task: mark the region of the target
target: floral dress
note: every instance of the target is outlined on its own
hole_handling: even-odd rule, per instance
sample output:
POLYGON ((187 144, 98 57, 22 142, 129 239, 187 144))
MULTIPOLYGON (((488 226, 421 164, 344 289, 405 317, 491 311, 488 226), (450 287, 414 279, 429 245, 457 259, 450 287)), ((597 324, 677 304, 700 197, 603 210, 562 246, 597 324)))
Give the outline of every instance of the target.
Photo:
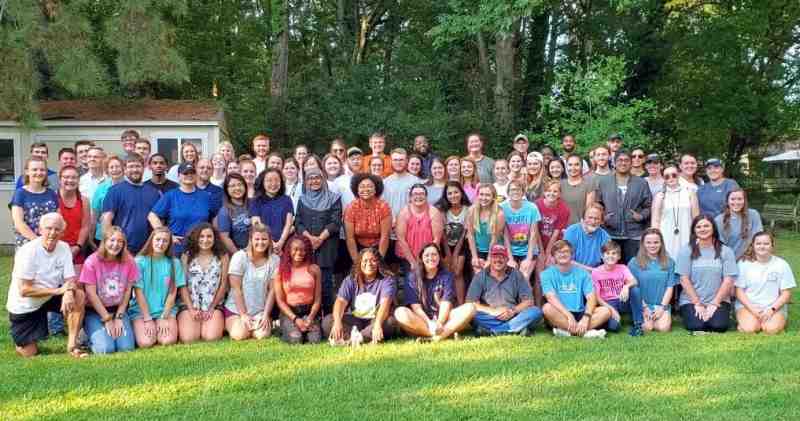
POLYGON ((212 310, 211 305, 220 283, 221 271, 221 262, 219 258, 214 256, 209 263, 208 267, 204 269, 197 258, 193 259, 190 263, 188 269, 188 281, 187 286, 189 287, 193 306, 199 310, 204 311, 212 310))

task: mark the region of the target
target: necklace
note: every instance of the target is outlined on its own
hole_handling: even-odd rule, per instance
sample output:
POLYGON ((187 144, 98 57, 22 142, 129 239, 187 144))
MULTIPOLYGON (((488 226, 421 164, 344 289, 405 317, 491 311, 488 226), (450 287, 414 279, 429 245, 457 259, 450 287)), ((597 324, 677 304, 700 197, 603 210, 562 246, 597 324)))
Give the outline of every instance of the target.
POLYGON ((676 202, 672 209, 673 221, 673 234, 677 236, 680 232, 678 219, 679 217, 680 191, 682 190, 679 188, 676 190, 669 191, 669 193, 676 193, 678 197, 676 202))

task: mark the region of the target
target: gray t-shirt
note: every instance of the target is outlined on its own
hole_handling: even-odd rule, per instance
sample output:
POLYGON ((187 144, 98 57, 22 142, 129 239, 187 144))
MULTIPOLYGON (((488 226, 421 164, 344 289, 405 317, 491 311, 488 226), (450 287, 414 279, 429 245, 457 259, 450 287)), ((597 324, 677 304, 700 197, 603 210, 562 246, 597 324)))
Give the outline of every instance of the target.
POLYGON ((748 209, 748 221, 750 230, 747 238, 741 238, 742 228, 742 220, 738 215, 732 214, 729 223, 729 229, 725 231, 724 224, 724 213, 716 216, 714 219, 717 230, 719 233, 722 243, 731 248, 737 258, 742 256, 751 242, 755 234, 763 230, 762 220, 759 213, 753 209, 748 209))
MULTIPOLYGON (((266 303, 266 296, 274 275, 278 269, 279 259, 277 255, 271 254, 263 266, 256 267, 249 258, 245 250, 238 250, 232 257, 229 265, 228 274, 242 277, 242 284, 241 288, 248 314, 254 317, 263 311, 266 303)), ((233 313, 238 314, 239 312, 235 302, 233 293, 229 293, 225 303, 226 309, 233 313)))
POLYGON ((495 181, 493 173, 495 163, 494 159, 487 157, 489 156, 484 155, 479 162, 477 160, 477 170, 479 177, 481 183, 494 183, 495 181))
POLYGON ((583 177, 582 182, 575 186, 570 185, 567 179, 561 181, 561 197, 567 205, 570 210, 570 218, 568 222, 568 226, 580 221, 583 216, 586 206, 586 195, 593 190, 591 182, 583 177))
POLYGON ((471 302, 479 302, 494 308, 503 307, 513 307, 523 301, 532 298, 532 291, 530 286, 521 273, 515 269, 508 268, 507 272, 504 278, 499 282, 491 276, 488 269, 484 269, 477 274, 470 284, 467 294, 466 301, 471 302))
POLYGON ((382 197, 389 205, 392 211, 392 215, 393 219, 397 217, 402 209, 408 202, 408 196, 410 188, 415 184, 422 183, 421 179, 409 173, 402 174, 404 175, 393 174, 384 179, 384 189, 382 197))
MULTIPOLYGON (((681 249, 678 255, 676 272, 681 276, 688 276, 702 304, 709 304, 717 293, 725 276, 730 276, 735 278, 738 274, 738 267, 732 250, 726 246, 721 246, 720 257, 715 258, 715 251, 713 247, 701 248, 699 258, 691 260, 692 245, 687 245, 681 249)), ((680 296, 679 305, 692 304, 684 289, 680 296)), ((730 297, 726 297, 723 301, 728 302, 730 297)))

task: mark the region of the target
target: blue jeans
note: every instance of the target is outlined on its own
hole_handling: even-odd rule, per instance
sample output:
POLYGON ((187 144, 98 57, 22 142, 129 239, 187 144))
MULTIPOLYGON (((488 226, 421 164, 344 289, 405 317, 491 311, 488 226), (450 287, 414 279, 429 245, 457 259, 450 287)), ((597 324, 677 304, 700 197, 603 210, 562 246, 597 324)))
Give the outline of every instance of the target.
MULTIPOLYGON (((617 299, 613 300, 608 300, 607 303, 616 309, 618 313, 631 313, 632 318, 635 326, 641 326, 643 322, 643 306, 640 291, 638 287, 633 287, 629 289, 629 297, 627 301, 623 302, 617 299)), ((614 332, 618 332, 621 328, 621 321, 617 321, 612 316, 607 323, 607 330, 614 332)))
POLYGON ((130 319, 127 313, 123 315, 122 322, 124 329, 123 335, 114 340, 107 332, 100 316, 95 311, 87 311, 85 315, 84 324, 84 328, 89 337, 90 345, 92 352, 96 354, 103 354, 117 352, 130 351, 134 349, 135 345, 134 333, 130 319))
POLYGON ((543 313, 539 308, 534 306, 525 309, 509 320, 504 321, 484 312, 478 311, 474 319, 476 326, 485 328, 493 333, 517 333, 527 327, 533 328, 543 317, 543 313))
POLYGON ((59 312, 47 312, 48 329, 49 335, 52 336, 64 333, 66 332, 63 314, 59 312))

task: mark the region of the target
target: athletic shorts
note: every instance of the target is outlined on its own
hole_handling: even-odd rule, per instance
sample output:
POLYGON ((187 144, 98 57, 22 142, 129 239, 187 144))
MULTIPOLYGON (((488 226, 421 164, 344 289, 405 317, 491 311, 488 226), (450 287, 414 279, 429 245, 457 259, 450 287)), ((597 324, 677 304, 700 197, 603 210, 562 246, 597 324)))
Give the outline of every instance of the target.
POLYGON ((11 336, 17 346, 25 346, 47 338, 48 336, 48 326, 47 313, 52 312, 61 313, 62 298, 61 294, 53 296, 38 309, 30 313, 18 314, 9 313, 10 329, 11 336))

